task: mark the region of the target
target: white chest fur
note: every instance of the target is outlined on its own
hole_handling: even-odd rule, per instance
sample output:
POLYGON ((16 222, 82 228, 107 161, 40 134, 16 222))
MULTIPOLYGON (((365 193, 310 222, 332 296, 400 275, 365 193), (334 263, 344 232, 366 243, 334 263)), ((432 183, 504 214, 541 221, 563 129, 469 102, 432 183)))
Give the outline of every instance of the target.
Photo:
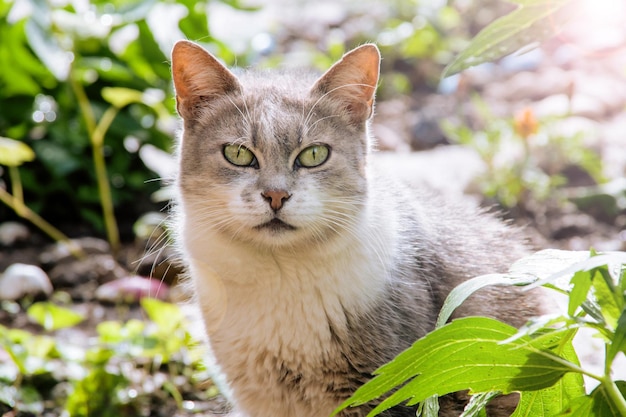
POLYGON ((382 228, 376 232, 369 231, 360 237, 352 236, 349 244, 338 242, 325 248, 296 254, 287 249, 283 251, 263 252, 222 237, 205 232, 201 237, 194 235, 196 228, 188 227, 184 240, 187 244, 188 263, 207 330, 213 355, 234 391, 235 400, 247 410, 255 409, 253 416, 292 417, 314 417, 330 411, 338 404, 323 404, 325 397, 320 393, 315 409, 304 407, 292 398, 287 398, 270 375, 283 368, 314 376, 322 364, 332 363, 341 353, 335 352, 330 338, 346 331, 346 312, 356 313, 365 309, 381 295, 393 258, 393 228, 382 228))

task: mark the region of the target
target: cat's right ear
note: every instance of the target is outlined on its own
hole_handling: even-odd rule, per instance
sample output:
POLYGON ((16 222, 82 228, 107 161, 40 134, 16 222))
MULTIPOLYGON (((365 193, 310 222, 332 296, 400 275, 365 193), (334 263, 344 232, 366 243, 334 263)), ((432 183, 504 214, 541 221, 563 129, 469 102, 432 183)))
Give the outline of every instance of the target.
POLYGON ((175 43, 172 53, 172 73, 176 95, 178 113, 185 119, 197 117, 197 111, 208 104, 216 98, 241 89, 240 85, 236 77, 212 55, 195 43, 183 40, 175 43))

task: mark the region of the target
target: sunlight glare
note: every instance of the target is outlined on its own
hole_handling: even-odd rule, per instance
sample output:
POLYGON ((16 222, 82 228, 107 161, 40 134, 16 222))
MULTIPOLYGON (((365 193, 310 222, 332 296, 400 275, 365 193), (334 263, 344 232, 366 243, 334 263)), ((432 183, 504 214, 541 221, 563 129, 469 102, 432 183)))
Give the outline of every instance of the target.
POLYGON ((622 0, 579 0, 576 4, 576 11, 574 20, 567 27, 568 37, 573 37, 573 41, 581 47, 595 49, 610 48, 618 46, 623 46, 626 41, 626 1, 622 0))

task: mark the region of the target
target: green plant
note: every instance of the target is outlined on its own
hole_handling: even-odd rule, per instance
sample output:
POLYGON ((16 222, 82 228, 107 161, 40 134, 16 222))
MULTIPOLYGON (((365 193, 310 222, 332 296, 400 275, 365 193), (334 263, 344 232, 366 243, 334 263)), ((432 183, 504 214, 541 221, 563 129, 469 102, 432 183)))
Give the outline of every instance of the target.
POLYGON ((614 381, 611 376, 611 367, 617 355, 626 353, 626 253, 618 252, 607 254, 546 250, 516 262, 507 274, 496 274, 477 277, 458 287, 451 293, 441 311, 436 330, 428 334, 389 363, 378 369, 374 378, 363 386, 335 412, 371 401, 387 394, 369 415, 373 416, 404 401, 414 405, 423 401, 422 416, 437 416, 437 396, 468 389, 473 396, 463 416, 478 416, 488 401, 496 395, 520 391, 521 399, 514 416, 626 416, 626 381, 614 381), (459 319, 446 324, 453 310, 475 291, 487 285, 521 285, 532 283, 531 288, 542 284, 568 296, 567 313, 537 318, 519 330, 492 319, 476 317, 459 319), (572 339, 580 328, 592 329, 605 343, 605 366, 602 374, 596 374, 581 366, 572 347, 572 339), (582 375, 586 375, 600 383, 590 394, 585 394, 582 375))
POLYGON ((578 0, 506 0, 517 6, 514 10, 491 23, 481 30, 472 40, 469 44, 444 70, 442 76, 444 78, 476 65, 497 60, 502 57, 516 52, 521 53, 537 46, 540 42, 558 34, 573 15, 571 9, 578 0))
MULTIPOLYGON (((140 302, 148 320, 131 319, 125 322, 114 320, 98 323, 96 336, 88 344, 84 341, 68 342, 52 334, 38 335, 19 329, 0 327, 0 346, 9 354, 10 362, 0 361, 0 410, 6 407, 19 413, 41 414, 62 409, 70 416, 134 416, 149 415, 145 405, 173 403, 174 409, 183 407, 183 400, 206 399, 216 393, 200 386, 205 375, 201 360, 201 353, 187 331, 184 317, 176 305, 145 298, 140 302)), ((48 331, 71 329, 83 320, 81 316, 69 309, 47 302, 40 302, 28 307, 28 315, 48 331)))
POLYGON ((0 201, 15 211, 17 215, 28 220, 37 226, 51 238, 65 245, 75 256, 79 257, 83 256, 81 249, 72 243, 69 238, 28 207, 24 201, 22 184, 19 170, 19 166, 26 162, 33 160, 35 156, 31 148, 25 144, 9 138, 0 137, 0 164, 8 167, 9 174, 13 195, 0 186, 0 201))
POLYGON ((533 201, 543 202, 549 198, 560 197, 554 191, 567 184, 567 178, 560 174, 570 164, 580 168, 589 174, 598 184, 604 181, 601 159, 595 152, 585 147, 582 135, 565 136, 551 133, 551 127, 560 120, 556 118, 541 120, 537 120, 531 108, 524 109, 510 119, 495 117, 485 103, 475 96, 473 102, 478 115, 480 128, 474 129, 462 124, 456 124, 449 120, 445 120, 440 123, 441 128, 451 140, 475 150, 485 164, 485 172, 475 180, 481 194, 500 203, 506 208, 523 207, 533 201), (548 155, 552 159, 548 161, 544 160, 548 155))

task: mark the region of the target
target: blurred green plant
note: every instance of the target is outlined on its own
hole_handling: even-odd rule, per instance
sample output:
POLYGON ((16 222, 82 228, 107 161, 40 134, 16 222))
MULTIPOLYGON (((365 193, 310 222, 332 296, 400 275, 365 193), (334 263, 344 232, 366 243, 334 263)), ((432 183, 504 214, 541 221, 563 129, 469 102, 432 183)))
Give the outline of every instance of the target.
POLYGON ((577 166, 589 175, 597 184, 604 181, 600 156, 583 144, 583 134, 566 135, 551 133, 551 126, 560 120, 556 118, 537 120, 531 108, 524 108, 511 119, 496 117, 485 103, 476 96, 472 101, 478 117, 478 128, 446 120, 439 123, 447 137, 456 142, 474 149, 486 165, 486 171, 474 181, 480 188, 480 193, 508 208, 518 207, 523 209, 535 202, 543 202, 550 198, 558 198, 557 189, 567 184, 567 179, 561 172, 570 165, 577 166))
MULTIPOLYGON (((11 360, 0 360, 0 411, 5 407, 18 413, 31 413, 37 415, 62 409, 71 417, 104 416, 146 416, 146 405, 162 403, 170 397, 178 408, 183 407, 183 400, 206 400, 218 392, 212 387, 208 389, 202 387, 208 377, 201 362, 201 351, 187 332, 185 318, 177 306, 153 299, 145 298, 140 302, 148 320, 104 321, 97 326, 97 336, 89 342, 70 343, 54 335, 38 335, 24 330, 0 327, 0 344, 11 360)), ((83 317, 72 310, 49 302, 39 302, 30 306, 27 311, 30 318, 48 331, 71 330, 82 321, 83 317)))
MULTIPOLYGON (((0 0, 0 131, 0 135, 16 139, 32 149, 36 157, 21 173, 21 188, 14 189, 16 182, 8 179, 11 169, 0 172, 0 187, 13 195, 23 193, 32 211, 73 233, 79 233, 87 225, 97 232, 105 233, 114 249, 119 246, 118 223, 122 222, 123 232, 129 232, 134 219, 151 207, 150 197, 160 186, 152 180, 155 175, 140 157, 141 148, 148 144, 169 152, 176 127, 168 61, 169 49, 175 39, 190 38, 212 45, 227 55, 229 48, 210 36, 206 13, 207 2, 181 1, 174 3, 160 0, 65 2, 0 0)), ((0 206, 0 218, 11 218, 6 208, 0 206)), ((241 7, 236 0, 225 1, 233 7, 241 7)))
POLYGON ((514 10, 490 23, 480 31, 454 60, 447 65, 442 74, 442 78, 458 73, 467 68, 487 62, 492 62, 500 58, 513 53, 523 53, 537 46, 541 42, 558 34, 566 23, 573 17, 572 7, 577 0, 506 0, 517 6, 514 10))
POLYGON ((24 162, 32 161, 36 156, 30 147, 24 143, 8 138, 0 137, 0 165, 5 165, 8 169, 11 184, 12 194, 0 186, 0 201, 15 211, 17 215, 29 221, 38 227, 51 238, 66 246, 72 254, 78 257, 83 256, 82 250, 72 243, 72 241, 60 231, 32 210, 25 204, 22 185, 19 168, 24 162))

